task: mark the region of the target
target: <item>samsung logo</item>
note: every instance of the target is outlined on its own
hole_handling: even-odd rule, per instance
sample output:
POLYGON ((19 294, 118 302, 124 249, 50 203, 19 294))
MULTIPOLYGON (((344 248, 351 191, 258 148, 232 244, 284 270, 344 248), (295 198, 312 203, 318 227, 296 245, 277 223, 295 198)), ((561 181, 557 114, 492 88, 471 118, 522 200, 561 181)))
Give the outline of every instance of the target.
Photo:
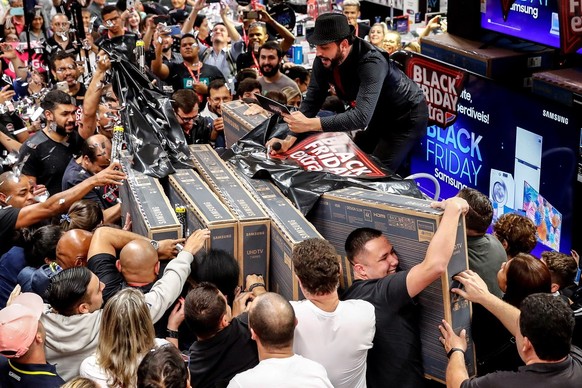
POLYGON ((543 110, 543 116, 547 118, 549 118, 553 120, 567 125, 568 123, 568 118, 554 113, 546 110, 543 110))

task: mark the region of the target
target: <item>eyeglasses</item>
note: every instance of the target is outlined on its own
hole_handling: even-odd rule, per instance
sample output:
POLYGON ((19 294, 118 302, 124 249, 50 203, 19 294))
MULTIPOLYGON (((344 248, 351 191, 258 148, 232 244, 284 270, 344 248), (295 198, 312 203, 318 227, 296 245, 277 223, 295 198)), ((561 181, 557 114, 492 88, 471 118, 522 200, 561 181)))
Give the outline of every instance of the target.
POLYGON ((55 70, 58 73, 63 73, 67 71, 68 70, 74 70, 78 67, 75 65, 69 65, 65 67, 60 67, 55 70))
POLYGON ((196 114, 195 116, 189 117, 184 117, 177 113, 176 112, 177 117, 178 117, 185 123, 194 122, 198 115, 196 114))

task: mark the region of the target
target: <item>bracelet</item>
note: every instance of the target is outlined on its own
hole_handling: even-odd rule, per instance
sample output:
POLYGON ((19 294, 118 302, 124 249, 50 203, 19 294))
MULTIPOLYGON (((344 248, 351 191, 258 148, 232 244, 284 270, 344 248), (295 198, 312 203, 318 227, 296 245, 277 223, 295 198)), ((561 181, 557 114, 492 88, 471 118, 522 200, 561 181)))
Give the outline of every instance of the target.
POLYGON ((465 350, 464 350, 460 348, 452 347, 447 354, 447 358, 451 359, 450 358, 453 353, 458 351, 463 353, 463 357, 465 354, 465 350))
POLYGON ((172 329, 167 329, 167 338, 179 338, 179 333, 178 331, 170 330, 172 329))
POLYGON ((265 288, 265 284, 263 283, 253 283, 250 287, 249 285, 248 292, 252 292, 256 287, 261 287, 265 288))

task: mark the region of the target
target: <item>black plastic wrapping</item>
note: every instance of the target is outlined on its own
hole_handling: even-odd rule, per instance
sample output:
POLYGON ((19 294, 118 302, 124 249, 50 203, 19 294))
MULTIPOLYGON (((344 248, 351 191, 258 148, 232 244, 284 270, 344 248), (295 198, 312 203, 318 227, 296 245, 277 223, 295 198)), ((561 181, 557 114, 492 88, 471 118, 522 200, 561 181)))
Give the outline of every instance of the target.
POLYGON ((305 215, 309 212, 323 193, 347 187, 357 187, 420 198, 424 198, 422 194, 413 180, 404 180, 383 167, 377 160, 372 160, 384 173, 386 177, 373 179, 345 177, 327 172, 315 171, 307 171, 297 165, 267 156, 264 142, 272 137, 283 138, 287 130, 287 124, 279 120, 275 114, 270 120, 266 121, 243 137, 230 151, 222 155, 223 159, 227 160, 247 176, 257 179, 271 179, 286 196, 293 201, 299 210, 305 215))
POLYGON ((133 157, 133 168, 148 175, 160 178, 165 177, 175 172, 175 168, 193 168, 190 158, 190 154, 185 137, 172 108, 170 99, 153 85, 136 66, 113 54, 112 63, 112 83, 121 105, 125 107, 121 113, 122 124, 124 128, 128 151, 133 157))

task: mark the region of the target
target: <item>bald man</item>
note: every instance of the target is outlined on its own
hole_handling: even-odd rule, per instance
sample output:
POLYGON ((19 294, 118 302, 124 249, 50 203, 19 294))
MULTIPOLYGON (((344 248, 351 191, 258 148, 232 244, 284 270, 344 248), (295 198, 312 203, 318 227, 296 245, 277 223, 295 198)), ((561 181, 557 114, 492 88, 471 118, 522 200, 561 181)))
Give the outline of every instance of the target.
POLYGON ((0 175, 0 232, 0 255, 4 254, 13 244, 12 237, 14 230, 30 226, 48 218, 67 212, 71 204, 82 198, 96 186, 101 187, 107 185, 119 185, 125 178, 125 174, 115 168, 120 169, 119 163, 115 163, 104 170, 75 186, 65 191, 55 194, 42 203, 36 203, 30 181, 24 176, 16 175, 12 172, 6 172, 0 175))
POLYGON ((62 269, 66 269, 81 266, 87 266, 87 257, 93 233, 88 231, 79 229, 73 229, 64 233, 57 244, 56 251, 56 261, 62 269))
POLYGON ((158 255, 151 243, 146 240, 133 240, 124 246, 120 253, 119 258, 116 262, 116 268, 122 275, 128 286, 135 287, 141 287, 152 283, 157 280, 160 269, 160 263, 158 259, 158 255))
POLYGON ((104 303, 120 290, 126 287, 138 288, 145 293, 152 317, 155 323, 163 315, 165 311, 180 295, 184 283, 190 272, 194 254, 199 251, 211 233, 206 229, 196 230, 187 240, 182 251, 178 254, 176 243, 184 243, 184 239, 155 241, 135 233, 109 227, 100 227, 95 230, 88 252, 88 267, 105 285, 103 292, 104 303), (169 259, 177 255, 177 258, 170 261, 163 274, 157 282, 159 269, 159 259, 169 259), (154 292, 150 292, 154 283, 158 285, 154 292), (120 256, 118 261, 116 251, 120 251, 120 256))
MULTIPOLYGON (((98 173, 109 166, 111 153, 111 141, 105 136, 101 134, 97 134, 89 137, 82 144, 79 158, 72 158, 66 168, 62 180, 62 189, 65 190, 70 188, 98 173)), ((95 201, 103 209, 104 221, 105 224, 117 223, 120 219, 121 215, 121 205, 118 201, 117 192, 108 187, 96 187, 85 195, 84 199, 95 201)))
POLYGON ((332 387, 325 368, 318 363, 293 353, 293 343, 295 327, 297 322, 293 308, 288 301, 278 294, 274 293, 263 293, 252 302, 249 313, 249 324, 251 332, 251 338, 256 342, 260 361, 257 366, 244 372, 237 374, 229 383, 228 388, 243 387, 297 387, 301 386, 320 387, 332 387))

